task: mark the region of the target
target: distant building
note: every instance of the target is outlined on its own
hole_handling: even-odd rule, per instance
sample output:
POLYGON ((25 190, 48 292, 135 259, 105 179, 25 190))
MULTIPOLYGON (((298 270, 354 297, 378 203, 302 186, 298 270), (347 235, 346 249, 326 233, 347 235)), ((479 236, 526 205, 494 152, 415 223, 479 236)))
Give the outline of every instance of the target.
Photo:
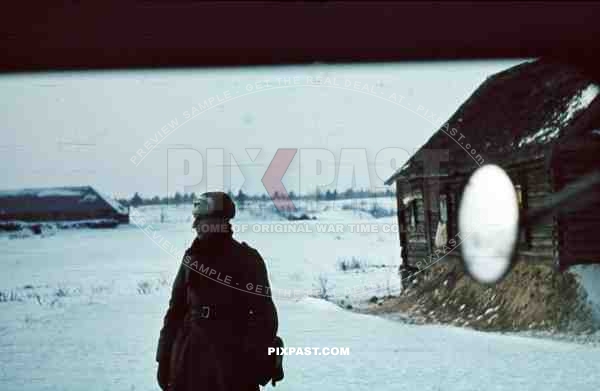
MULTIPOLYGON (((600 107, 599 88, 576 70, 558 64, 539 60, 519 65, 494 75, 487 79, 456 112, 385 184, 396 183, 402 261, 408 265, 429 264, 431 259, 439 259, 440 240, 460 242, 457 219, 462 191, 473 171, 481 165, 489 163, 497 164, 506 170, 516 187, 521 213, 540 205, 548 195, 559 191, 588 173, 600 169, 600 107)), ((600 189, 596 188, 591 194, 596 199, 583 210, 550 216, 540 224, 525 230, 519 240, 518 250, 519 258, 528 261, 553 262, 562 270, 574 264, 600 263, 600 241, 598 235, 600 224, 600 189)), ((460 251, 453 251, 443 258, 460 257, 460 251)))
POLYGON ((101 193, 89 186, 77 187, 43 188, 0 191, 0 221, 46 222, 51 221, 74 221, 101 220, 106 225, 122 223, 129 223, 129 209, 110 197, 101 193))

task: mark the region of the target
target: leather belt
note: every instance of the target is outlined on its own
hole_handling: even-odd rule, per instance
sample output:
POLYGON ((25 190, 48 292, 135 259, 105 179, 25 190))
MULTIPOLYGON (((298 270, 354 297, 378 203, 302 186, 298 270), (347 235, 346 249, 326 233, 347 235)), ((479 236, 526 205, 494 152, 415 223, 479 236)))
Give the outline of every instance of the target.
MULTIPOLYGON (((189 316, 191 321, 214 320, 242 320, 244 317, 238 308, 237 311, 233 309, 225 307, 221 307, 219 311, 216 304, 208 304, 206 305, 196 305, 192 307, 189 311, 189 316)), ((246 315, 245 319, 248 319, 248 315, 246 315)))

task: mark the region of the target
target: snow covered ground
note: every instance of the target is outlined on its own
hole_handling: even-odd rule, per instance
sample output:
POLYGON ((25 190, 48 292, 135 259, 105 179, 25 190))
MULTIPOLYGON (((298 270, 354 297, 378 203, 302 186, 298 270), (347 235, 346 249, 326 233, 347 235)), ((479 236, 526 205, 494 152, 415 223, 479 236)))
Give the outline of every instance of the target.
MULTIPOLYGON (((369 211, 376 200, 355 201, 352 209, 343 205, 351 202, 308 204, 299 202, 300 211, 318 219, 291 222, 275 215, 266 203, 261 209, 255 204, 240 213, 237 237, 256 247, 267 261, 280 316, 280 332, 289 347, 350 347, 350 356, 289 356, 285 358, 286 379, 275 388, 285 390, 327 389, 339 390, 596 390, 600 384, 599 365, 600 349, 594 346, 479 332, 446 326, 418 326, 346 311, 331 303, 308 296, 319 290, 320 281, 327 281, 327 293, 334 300, 344 299, 354 302, 373 296, 399 292, 399 283, 395 271, 399 262, 398 233, 393 231, 395 217, 373 218, 369 211), (360 269, 340 271, 340 262, 359 259, 360 269), (274 226, 287 227, 304 224, 303 232, 275 232, 274 226), (318 227, 329 227, 338 227, 338 232, 318 232, 318 227)), ((157 207, 140 207, 139 214, 145 218, 142 227, 152 226, 152 230, 143 230, 135 224, 104 230, 60 230, 54 236, 13 239, 1 236, 0 273, 0 390, 156 390, 154 357, 157 339, 171 284, 179 260, 176 255, 187 247, 192 239, 190 206, 165 208, 157 207)), ((393 199, 377 199, 377 203, 385 209, 393 209, 393 199)))

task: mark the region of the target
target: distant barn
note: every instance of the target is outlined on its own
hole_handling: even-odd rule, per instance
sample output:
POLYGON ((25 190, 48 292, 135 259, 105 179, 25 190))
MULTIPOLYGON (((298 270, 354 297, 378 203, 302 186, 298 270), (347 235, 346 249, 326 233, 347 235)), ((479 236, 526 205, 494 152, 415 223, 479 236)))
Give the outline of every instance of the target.
POLYGON ((81 221, 102 221, 107 224, 129 223, 129 209, 108 196, 101 193, 89 186, 77 187, 42 188, 0 191, 0 221, 5 222, 15 221, 32 222, 64 221, 68 222, 81 221))
MULTIPOLYGON (((458 209, 463 189, 474 170, 481 165, 491 163, 499 165, 506 170, 515 185, 522 213, 539 206, 547 196, 569 186, 584 175, 600 168, 600 107, 599 88, 576 70, 558 64, 542 61, 535 61, 519 65, 488 78, 441 128, 385 184, 396 183, 400 238, 403 262, 407 265, 425 266, 441 257, 440 245, 460 243, 457 220, 458 209)), ((595 201, 582 210, 550 216, 539 225, 526 229, 519 240, 519 258, 529 261, 552 262, 562 270, 574 264, 600 263, 600 189, 596 188, 590 195, 595 195, 595 201)), ((443 257, 447 259, 460 255, 457 250, 443 257)))

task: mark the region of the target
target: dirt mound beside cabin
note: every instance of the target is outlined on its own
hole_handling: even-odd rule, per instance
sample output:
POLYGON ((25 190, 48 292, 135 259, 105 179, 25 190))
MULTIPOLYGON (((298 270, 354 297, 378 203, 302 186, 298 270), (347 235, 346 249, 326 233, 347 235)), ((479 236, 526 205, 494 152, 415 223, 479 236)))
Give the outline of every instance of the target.
POLYGON ((456 257, 432 266, 426 271, 417 275, 415 285, 406 289, 402 295, 385 299, 373 299, 366 312, 376 314, 393 314, 417 323, 441 323, 474 328, 478 330, 499 331, 544 330, 555 332, 588 332, 595 328, 590 308, 586 303, 586 295, 575 275, 569 272, 559 273, 548 263, 519 263, 502 282, 494 286, 481 285, 466 274, 462 264, 456 257))

